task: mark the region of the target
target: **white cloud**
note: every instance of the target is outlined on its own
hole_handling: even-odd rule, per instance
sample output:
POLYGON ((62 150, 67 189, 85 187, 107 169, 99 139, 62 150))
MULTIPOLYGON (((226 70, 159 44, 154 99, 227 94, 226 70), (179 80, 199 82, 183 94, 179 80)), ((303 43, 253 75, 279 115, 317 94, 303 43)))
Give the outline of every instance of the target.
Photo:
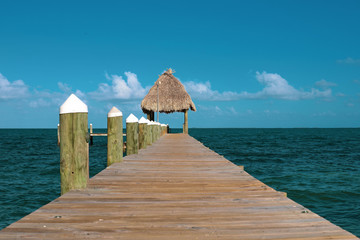
POLYGON ((49 92, 51 91, 40 91, 36 90, 32 93, 31 98, 33 99, 29 101, 29 106, 33 108, 46 107, 55 106, 59 107, 70 95, 72 93, 73 93, 78 97, 87 105, 87 101, 86 94, 79 90, 73 91, 72 90, 72 89, 68 84, 64 83, 58 82, 58 88, 60 89, 60 93, 59 91, 49 92))
POLYGON ((291 100, 299 99, 300 92, 290 85, 289 85, 287 81, 278 74, 270 73, 263 72, 263 73, 256 72, 256 78, 259 82, 265 86, 263 90, 255 94, 255 96, 257 96, 261 98, 277 98, 291 100))
POLYGON ((335 83, 329 82, 323 79, 321 80, 316 82, 315 85, 324 89, 335 86, 337 86, 337 84, 335 83))
POLYGON ((74 94, 81 99, 83 99, 84 102, 86 102, 86 94, 79 90, 76 90, 74 94))
POLYGON ((238 113, 235 109, 235 108, 231 106, 231 107, 228 108, 228 109, 230 112, 231 113, 234 115, 237 115, 238 113))
POLYGON ((222 111, 220 107, 216 106, 215 107, 215 111, 218 113, 222 113, 222 111))
POLYGON ((256 72, 256 76, 257 80, 265 86, 263 90, 257 93, 253 94, 249 94, 249 97, 258 98, 272 98, 288 100, 294 100, 307 99, 318 98, 318 97, 322 98, 331 97, 331 90, 327 89, 323 91, 316 89, 312 89, 309 91, 298 90, 293 87, 283 78, 279 74, 273 73, 268 73, 264 71, 263 73, 256 72))
POLYGON ((351 64, 360 65, 360 59, 354 59, 350 57, 348 57, 344 59, 337 60, 337 63, 344 64, 351 64))
POLYGON ((89 93, 89 96, 95 99, 100 100, 111 100, 116 99, 129 100, 140 99, 144 97, 147 93, 147 89, 143 88, 137 78, 136 74, 129 72, 124 72, 127 78, 125 81, 122 76, 115 75, 107 76, 108 80, 111 80, 111 85, 104 83, 99 84, 98 89, 94 92, 89 93))
POLYGON ((69 87, 69 85, 65 83, 60 82, 56 83, 58 84, 58 88, 64 92, 71 92, 71 87, 69 87))
POLYGON ((198 83, 191 81, 187 81, 189 82, 184 82, 184 85, 187 91, 190 95, 192 98, 200 100, 219 101, 229 101, 236 100, 240 98, 240 94, 236 93, 237 92, 226 91, 222 93, 220 93, 211 89, 211 85, 209 81, 202 83, 203 82, 198 83))
MULTIPOLYGON (((3 100, 28 97, 27 104, 31 107, 35 108, 39 107, 60 106, 72 92, 86 103, 89 96, 91 99, 112 102, 112 100, 121 100, 130 101, 142 99, 146 94, 150 86, 144 88, 139 81, 136 74, 129 72, 125 72, 125 77, 117 75, 106 76, 110 83, 100 83, 97 90, 89 93, 86 93, 79 90, 73 91, 71 87, 67 83, 59 82, 57 83, 59 90, 57 91, 39 90, 35 89, 30 92, 28 86, 21 80, 10 82, 4 76, 0 74, 0 100, 3 100)), ((253 93, 229 91, 220 92, 212 89, 209 81, 204 83, 190 81, 183 84, 193 99, 209 101, 232 101, 242 99, 264 99, 271 98, 275 99, 294 100, 317 98, 329 99, 332 93, 331 89, 327 88, 322 91, 317 89, 312 89, 308 91, 299 90, 290 85, 287 81, 278 74, 263 72, 262 73, 256 72, 255 76, 258 82, 264 86, 262 90, 253 93)), ((215 105, 212 110, 218 113, 239 114, 233 107, 222 109, 215 105)), ((316 83, 317 86, 336 86, 332 83, 322 80, 316 83)))
MULTIPOLYGON (((187 82, 183 83, 186 89, 192 98, 199 100, 216 101, 230 101, 242 99, 263 99, 270 98, 288 100, 313 99, 314 98, 327 98, 331 97, 332 93, 331 89, 325 89, 322 91, 314 88, 309 91, 300 90, 296 89, 292 86, 283 78, 279 74, 273 73, 268 73, 264 71, 263 73, 256 72, 256 78, 264 87, 261 91, 254 93, 245 92, 241 92, 225 91, 221 93, 215 90, 212 90, 210 82, 201 83, 196 83, 192 81, 187 82)), ((322 85, 326 84, 329 86, 334 83, 325 82, 323 81, 319 81, 322 85)))
POLYGON ((43 107, 47 107, 52 105, 51 101, 47 101, 47 99, 42 98, 38 98, 40 99, 33 100, 29 102, 29 106, 33 108, 43 107))
POLYGON ((4 76, 0 73, 0 100, 18 99, 27 97, 29 95, 28 88, 22 80, 18 80, 11 82, 4 76))

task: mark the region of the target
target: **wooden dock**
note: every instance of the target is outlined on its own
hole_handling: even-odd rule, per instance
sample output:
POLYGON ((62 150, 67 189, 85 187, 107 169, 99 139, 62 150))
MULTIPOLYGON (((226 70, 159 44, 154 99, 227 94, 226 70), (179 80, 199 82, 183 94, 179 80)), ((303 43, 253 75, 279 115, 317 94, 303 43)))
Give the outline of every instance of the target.
POLYGON ((167 134, 146 149, 140 150, 138 154, 125 157, 123 163, 113 164, 89 180, 89 186, 84 190, 71 191, 0 231, 0 239, 164 239, 317 239, 359 239, 353 235, 291 200, 284 193, 276 191, 245 172, 242 167, 237 166, 204 146, 192 137, 182 134, 167 134))

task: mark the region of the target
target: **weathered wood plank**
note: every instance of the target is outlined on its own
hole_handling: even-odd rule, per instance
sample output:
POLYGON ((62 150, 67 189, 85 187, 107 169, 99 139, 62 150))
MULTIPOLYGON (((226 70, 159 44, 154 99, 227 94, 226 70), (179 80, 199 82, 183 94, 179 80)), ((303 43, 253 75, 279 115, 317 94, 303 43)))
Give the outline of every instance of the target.
POLYGON ((210 150, 194 139, 185 134, 167 134, 151 145, 135 154, 125 157, 123 162, 113 164, 89 180, 87 189, 70 191, 17 222, 0 231, 0 239, 226 239, 311 239, 315 240, 336 239, 359 239, 286 197, 284 193, 276 191, 245 172, 242 167, 237 166, 210 150))

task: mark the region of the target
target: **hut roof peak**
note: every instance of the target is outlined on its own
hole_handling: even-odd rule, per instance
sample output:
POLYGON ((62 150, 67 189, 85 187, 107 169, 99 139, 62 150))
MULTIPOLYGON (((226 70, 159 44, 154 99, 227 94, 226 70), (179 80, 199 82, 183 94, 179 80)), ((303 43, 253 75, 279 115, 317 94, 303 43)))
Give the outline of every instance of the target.
POLYGON ((196 111, 196 108, 190 96, 186 91, 184 87, 178 79, 172 74, 176 71, 173 71, 170 67, 160 76, 148 93, 144 98, 141 103, 141 107, 144 113, 157 112, 157 111, 166 113, 177 112, 185 112, 190 108, 191 110, 196 111), (157 105, 158 95, 159 97, 159 103, 157 107, 157 105))
POLYGON ((175 70, 174 70, 170 68, 168 68, 166 72, 166 73, 171 74, 175 73, 175 70))

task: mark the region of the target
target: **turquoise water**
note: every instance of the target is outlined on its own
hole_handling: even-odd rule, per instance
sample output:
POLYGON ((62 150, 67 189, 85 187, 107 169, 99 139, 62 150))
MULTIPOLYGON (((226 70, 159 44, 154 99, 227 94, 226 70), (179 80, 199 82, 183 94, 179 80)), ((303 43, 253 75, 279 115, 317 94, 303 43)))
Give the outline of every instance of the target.
MULTIPOLYGON (((287 192, 288 197, 354 234, 360 237, 360 129, 190 129, 189 133, 207 146, 236 164, 244 166, 247 172, 277 190, 287 192)), ((56 143, 57 139, 55 129, 0 129, 0 230, 56 198, 60 195, 59 158, 59 149, 56 143)), ((92 176, 106 167, 106 137, 95 137, 94 145, 90 147, 90 175, 92 176)), ((96 130, 101 133, 106 130, 96 130)))

